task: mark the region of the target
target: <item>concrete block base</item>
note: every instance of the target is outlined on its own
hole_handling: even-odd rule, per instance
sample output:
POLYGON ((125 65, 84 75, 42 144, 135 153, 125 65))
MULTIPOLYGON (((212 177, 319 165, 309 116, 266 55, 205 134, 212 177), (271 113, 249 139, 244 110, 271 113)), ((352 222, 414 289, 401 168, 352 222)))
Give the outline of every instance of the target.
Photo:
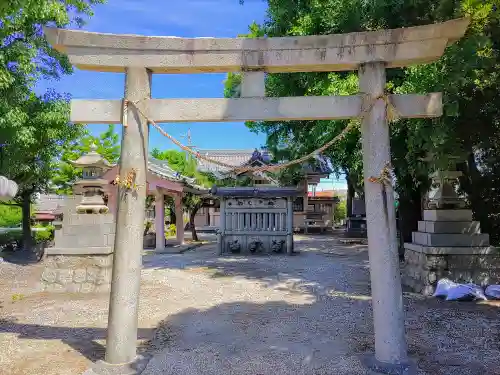
POLYGON ((92 365, 89 369, 85 371, 82 375, 138 375, 142 373, 146 367, 146 366, 149 361, 149 359, 142 356, 138 356, 135 361, 128 363, 116 365, 114 364, 110 364, 104 361, 98 361, 92 365))
POLYGON ((417 367, 413 362, 409 361, 407 363, 399 364, 395 364, 385 363, 377 360, 374 355, 367 355, 361 358, 363 364, 368 368, 368 375, 417 375, 417 367))

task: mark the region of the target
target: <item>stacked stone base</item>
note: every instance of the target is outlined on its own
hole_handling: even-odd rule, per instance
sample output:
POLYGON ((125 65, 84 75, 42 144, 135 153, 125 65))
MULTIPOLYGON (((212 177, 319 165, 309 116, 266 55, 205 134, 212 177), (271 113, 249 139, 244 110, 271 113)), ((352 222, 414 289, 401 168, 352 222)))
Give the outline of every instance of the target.
POLYGON ((55 240, 55 247, 46 249, 45 267, 41 279, 41 287, 43 291, 52 292, 87 293, 98 292, 106 292, 110 290, 113 259, 114 232, 115 226, 113 214, 79 214, 72 212, 66 212, 62 224, 56 225, 55 240))
POLYGON ((75 254, 67 255, 62 255, 48 254, 45 263, 45 267, 42 276, 42 290, 49 292, 88 293, 98 292, 106 292, 110 289, 113 259, 112 250, 111 248, 108 254, 85 254, 79 255, 75 254))
POLYGON ((479 223, 472 221, 472 211, 462 209, 458 210, 424 210, 424 220, 418 223, 419 232, 413 232, 413 243, 404 243, 405 251, 405 260, 402 270, 402 284, 412 291, 426 295, 432 295, 439 279, 446 278, 459 283, 472 283, 484 286, 500 283, 500 249, 489 246, 489 235, 480 233, 479 223))
POLYGON ((478 285, 485 286, 493 284, 500 284, 500 250, 492 247, 476 248, 441 248, 425 247, 413 244, 405 243, 405 262, 402 271, 402 281, 404 286, 408 287, 411 291, 428 295, 432 295, 439 279, 446 278, 459 283, 467 283, 471 282, 478 285))

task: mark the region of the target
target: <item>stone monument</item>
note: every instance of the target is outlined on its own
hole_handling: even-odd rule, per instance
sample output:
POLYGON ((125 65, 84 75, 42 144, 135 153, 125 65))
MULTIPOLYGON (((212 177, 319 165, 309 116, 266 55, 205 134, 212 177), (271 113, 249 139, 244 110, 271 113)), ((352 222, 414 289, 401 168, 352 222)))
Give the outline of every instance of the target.
POLYGON ((345 235, 349 237, 360 238, 367 238, 367 229, 366 212, 365 203, 364 199, 360 198, 352 198, 352 212, 351 216, 347 220, 347 226, 345 235))
POLYGON ((55 235, 55 247, 46 249, 46 255, 45 268, 42 275, 42 290, 53 292, 67 292, 82 293, 106 291, 110 288, 115 226, 114 217, 109 211, 103 200, 106 181, 101 179, 102 175, 111 167, 104 158, 96 152, 96 147, 92 146, 91 151, 77 160, 73 164, 83 169, 83 178, 75 183, 73 188, 75 195, 67 199, 62 223, 56 224, 55 235))
POLYGON ((430 295, 434 292, 438 280, 442 278, 448 278, 456 282, 466 283, 471 282, 483 286, 500 281, 500 252, 496 249, 489 246, 489 235, 481 232, 479 222, 473 221, 471 209, 466 208, 465 198, 458 195, 456 187, 458 183, 458 178, 462 176, 462 172, 450 170, 444 171, 438 170, 429 175, 432 183, 425 200, 423 215, 423 220, 418 222, 418 231, 412 233, 412 243, 405 243, 405 262, 403 268, 403 284, 415 292, 430 295))

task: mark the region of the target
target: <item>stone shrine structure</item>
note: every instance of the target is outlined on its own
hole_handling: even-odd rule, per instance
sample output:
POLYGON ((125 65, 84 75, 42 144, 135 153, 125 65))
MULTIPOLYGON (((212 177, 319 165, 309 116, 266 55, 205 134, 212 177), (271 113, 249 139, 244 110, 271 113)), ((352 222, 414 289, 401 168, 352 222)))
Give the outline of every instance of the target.
POLYGON ((69 199, 74 204, 67 204, 64 209, 63 221, 55 224, 55 247, 46 249, 46 255, 45 268, 42 275, 42 286, 44 291, 58 292, 87 293, 97 291, 104 291, 110 288, 115 232, 115 222, 114 217, 104 203, 103 198, 107 181, 102 178, 103 174, 112 167, 97 151, 94 144, 90 152, 77 159, 73 164, 83 169, 83 178, 75 183, 73 188, 76 195, 69 199))
POLYGON ((148 135, 150 124, 157 128, 157 123, 189 122, 318 120, 360 118, 361 124, 368 241, 375 343, 375 356, 367 358, 366 363, 372 373, 391 374, 408 374, 416 372, 408 357, 405 332, 393 191, 393 186, 378 178, 390 162, 388 110, 403 118, 442 116, 442 99, 439 93, 423 95, 386 95, 386 69, 430 62, 438 60, 448 45, 463 36, 470 20, 463 18, 432 25, 334 35, 262 38, 185 38, 106 34, 51 28, 44 29, 47 40, 57 50, 68 55, 70 62, 80 69, 125 73, 125 99, 107 100, 73 100, 71 104, 71 121, 82 123, 105 123, 124 124, 120 163, 120 178, 125 179, 133 172, 135 190, 120 188, 116 227, 115 244, 105 360, 95 364, 86 374, 139 374, 144 367, 143 360, 136 354, 143 222, 146 194, 148 135), (360 94, 347 96, 265 97, 265 73, 326 72, 358 70, 360 94), (151 99, 152 74, 203 73, 242 72, 241 98, 151 99))
POLYGON ((500 283, 500 250, 490 246, 488 234, 481 233, 479 222, 473 221, 472 210, 466 208, 466 203, 463 197, 459 197, 456 191, 457 179, 463 174, 459 171, 436 171, 430 175, 432 182, 430 190, 426 198, 425 208, 423 212, 423 220, 418 222, 418 231, 412 233, 412 243, 405 243, 405 261, 402 271, 403 275, 402 283, 413 291, 427 295, 432 295, 439 279, 448 278, 455 282, 466 283, 474 283, 483 286, 500 283))
POLYGON ((287 253, 291 255, 293 251, 293 198, 302 192, 295 188, 265 187, 258 188, 248 187, 221 188, 213 187, 210 192, 215 196, 220 197, 221 221, 217 234, 218 251, 220 255, 231 253, 236 254, 272 254, 287 253))
MULTIPOLYGON (((333 171, 330 159, 322 155, 318 155, 312 163, 304 163, 301 167, 305 178, 299 183, 302 193, 296 197, 293 205, 294 209, 293 215, 294 219, 293 224, 294 230, 307 232, 308 228, 314 228, 324 231, 333 225, 332 220, 335 201, 326 199, 316 199, 314 192, 314 187, 324 178, 328 177, 333 171), (313 194, 309 195, 309 187, 313 187, 313 194)), ((236 167, 258 167, 271 164, 272 154, 265 148, 260 149, 234 150, 213 150, 201 149, 197 151, 212 160, 236 167)), ((220 209, 212 205, 212 207, 202 207, 198 212, 195 218, 195 222, 198 227, 206 227, 214 230, 220 226, 220 209)), ((262 187, 278 187, 279 183, 270 173, 249 171, 235 174, 235 178, 248 177, 251 181, 253 186, 262 187)), ((213 173, 220 181, 232 172, 227 168, 212 162, 208 162, 204 160, 199 160, 198 169, 202 172, 213 173)))

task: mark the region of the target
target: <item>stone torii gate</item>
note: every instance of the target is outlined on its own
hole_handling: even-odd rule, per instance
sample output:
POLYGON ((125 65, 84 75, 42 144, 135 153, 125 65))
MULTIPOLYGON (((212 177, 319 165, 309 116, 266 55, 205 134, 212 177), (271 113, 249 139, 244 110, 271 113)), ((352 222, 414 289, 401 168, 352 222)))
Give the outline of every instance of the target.
POLYGON ((120 163, 121 180, 134 170, 137 187, 133 194, 123 194, 118 207, 112 284, 105 360, 95 365, 87 374, 136 374, 143 370, 136 353, 143 220, 145 201, 149 121, 159 122, 344 119, 362 116, 363 154, 369 255, 375 337, 375 356, 367 361, 370 371, 377 373, 406 374, 411 370, 405 335, 401 282, 398 259, 392 186, 386 185, 386 191, 370 177, 379 175, 390 160, 389 133, 387 117, 388 100, 400 116, 408 118, 441 116, 442 112, 441 95, 437 93, 425 95, 385 95, 386 69, 431 62, 439 58, 449 44, 462 37, 469 23, 469 19, 458 19, 438 24, 390 30, 333 35, 249 39, 241 38, 185 38, 106 34, 50 28, 45 29, 46 38, 57 50, 68 55, 71 63, 80 69, 126 73, 125 99, 135 104, 124 107, 124 100, 72 100, 71 121, 86 123, 124 123, 120 163), (264 97, 264 73, 337 71, 358 69, 361 94, 352 96, 269 98, 264 97), (235 72, 244 72, 241 99, 151 99, 151 77, 153 73, 180 73, 235 72))

